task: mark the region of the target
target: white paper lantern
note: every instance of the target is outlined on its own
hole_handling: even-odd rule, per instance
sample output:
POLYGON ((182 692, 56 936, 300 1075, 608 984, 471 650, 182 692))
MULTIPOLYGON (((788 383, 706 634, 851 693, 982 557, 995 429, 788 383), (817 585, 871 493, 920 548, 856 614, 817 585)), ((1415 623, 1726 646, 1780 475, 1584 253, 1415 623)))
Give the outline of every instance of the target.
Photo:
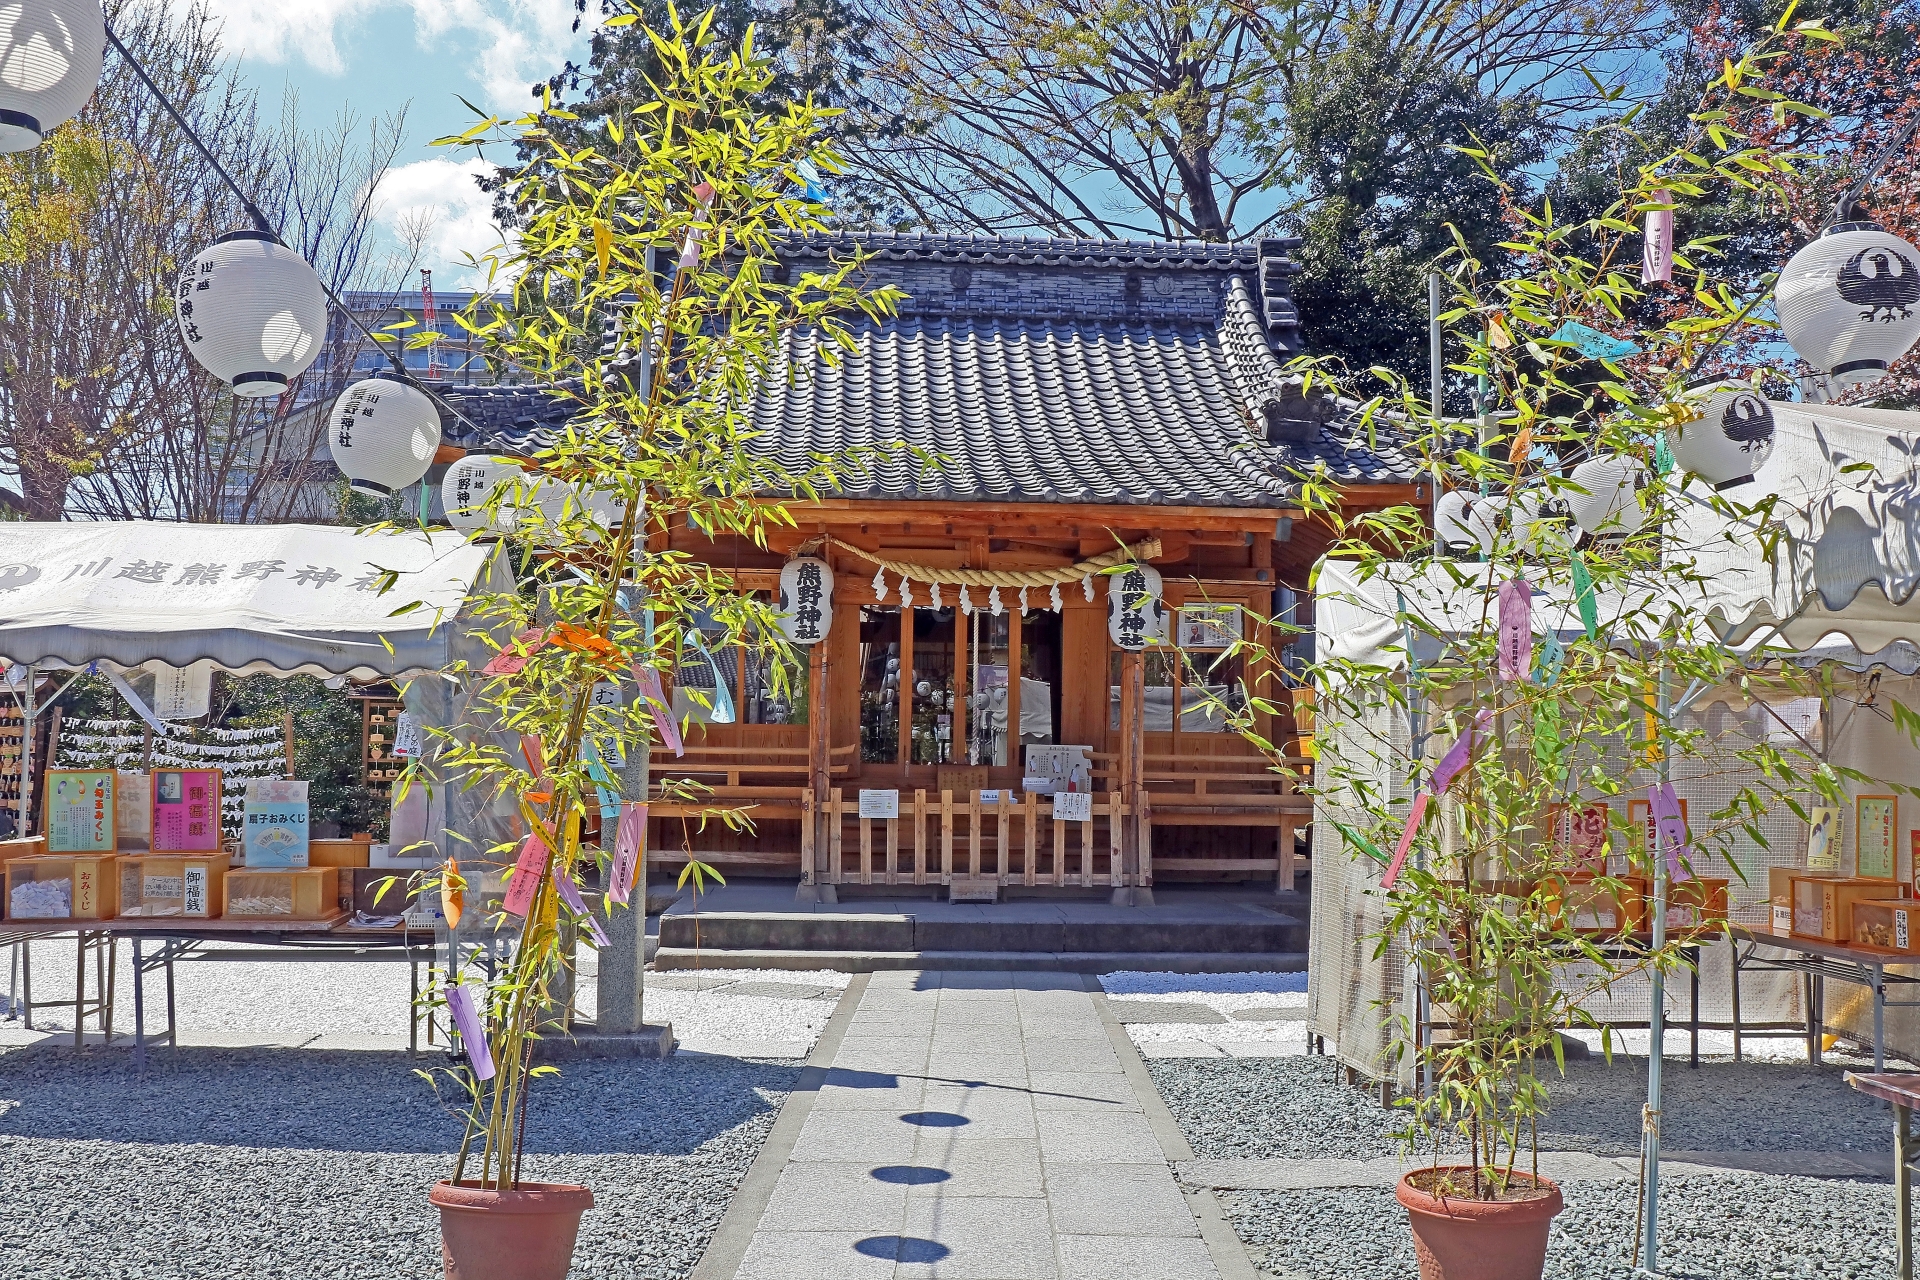
POLYGON ((1131 564, 1107 577, 1109 636, 1115 646, 1125 651, 1138 651, 1155 641, 1164 639, 1166 634, 1166 614, 1163 604, 1163 581, 1159 572, 1150 565, 1131 564))
POLYGON ((1470 501, 1465 491, 1453 490, 1442 495, 1435 506, 1433 514, 1436 548, 1438 552, 1456 555, 1469 551, 1475 543, 1475 533, 1468 523, 1470 501))
POLYGON ((36 147, 54 128, 76 115, 94 92, 101 74, 105 41, 104 17, 98 0, 10 0, 0 3, 0 152, 18 152, 36 147))
POLYGON ((555 529, 563 522, 588 520, 606 530, 617 529, 624 520, 625 504, 617 493, 564 482, 550 477, 530 477, 526 504, 539 510, 542 524, 555 529))
POLYGON ((1792 256, 1782 272, 1774 293, 1781 330, 1796 352, 1816 370, 1844 385, 1874 381, 1920 340, 1920 249, 1870 223, 1843 223, 1832 227, 1792 256))
POLYGON ((789 640, 799 645, 812 645, 826 638, 832 624, 834 574, 828 562, 819 557, 798 557, 783 566, 780 577, 779 618, 782 630, 789 640))
POLYGON ((1494 556, 1501 521, 1511 504, 1511 499, 1503 495, 1491 495, 1478 498, 1471 503, 1465 522, 1476 548, 1481 555, 1490 558, 1494 556))
POLYGON ((1666 435, 1675 462, 1719 490, 1747 483, 1771 455, 1775 437, 1775 423, 1768 400, 1747 384, 1728 382, 1706 388, 1701 418, 1688 421, 1666 435))
POLYGON ((1647 479, 1644 467, 1634 459, 1619 455, 1588 459, 1574 468, 1569 478, 1572 484, 1584 492, 1566 491, 1566 500, 1574 523, 1589 535, 1616 537, 1634 533, 1644 523, 1645 515, 1636 495, 1647 479))
POLYGON ((431 400, 419 389, 391 379, 368 379, 352 385, 337 399, 328 417, 328 435, 331 454, 355 492, 383 498, 424 478, 442 438, 438 413, 431 400))
POLYGON ((187 266, 176 289, 176 317, 192 357, 217 377, 231 384, 235 396, 254 398, 278 395, 319 356, 326 330, 329 306, 321 280, 306 261, 267 232, 250 230, 225 234, 187 266))
POLYGON ((1519 495, 1512 504, 1510 522, 1516 544, 1523 554, 1542 559, 1553 558, 1564 553, 1571 539, 1570 518, 1565 500, 1559 497, 1549 497, 1543 489, 1530 489, 1519 495))
POLYGON ((465 531, 484 529, 502 533, 512 531, 517 521, 511 498, 503 500, 490 521, 485 508, 490 497, 522 472, 520 466, 511 459, 486 455, 469 455, 452 464, 442 484, 442 505, 453 528, 465 531))

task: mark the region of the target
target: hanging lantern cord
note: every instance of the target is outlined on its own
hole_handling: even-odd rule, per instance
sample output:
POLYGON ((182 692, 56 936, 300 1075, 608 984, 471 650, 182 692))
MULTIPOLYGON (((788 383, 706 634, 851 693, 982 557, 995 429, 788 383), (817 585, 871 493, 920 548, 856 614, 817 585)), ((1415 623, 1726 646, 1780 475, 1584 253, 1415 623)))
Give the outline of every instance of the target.
POLYGON ((1833 218, 1836 225, 1855 221, 1856 203, 1869 184, 1892 157, 1906 147, 1920 129, 1920 115, 1917 115, 1886 144, 1853 184, 1843 191, 1836 201, 1833 218))
MULTIPOLYGON (((255 229, 273 236, 279 243, 279 233, 248 194, 219 161, 168 97, 156 84, 143 65, 123 44, 108 21, 104 24, 107 39, 225 185, 232 190, 255 229)), ((480 430, 469 418, 410 373, 391 342, 383 343, 341 299, 328 282, 316 270, 315 275, 332 305, 368 340, 387 357, 397 379, 422 391, 437 405, 477 435, 480 430)))

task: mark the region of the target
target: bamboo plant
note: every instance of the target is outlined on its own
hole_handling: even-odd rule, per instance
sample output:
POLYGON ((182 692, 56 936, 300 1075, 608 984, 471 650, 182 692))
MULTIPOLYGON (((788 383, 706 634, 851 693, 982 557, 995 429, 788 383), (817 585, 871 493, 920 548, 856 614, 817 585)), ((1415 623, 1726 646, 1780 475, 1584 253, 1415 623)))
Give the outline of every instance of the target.
MULTIPOLYGON (((505 814, 506 838, 466 845, 419 886, 445 903, 450 922, 480 912, 505 954, 493 977, 475 961, 432 995, 463 1030, 464 1061, 423 1075, 458 1092, 466 1128, 453 1178, 508 1190, 519 1180, 530 1082, 555 1068, 534 1065, 535 1043, 560 1029, 575 947, 601 936, 597 918, 625 907, 634 861, 615 862, 617 831, 632 854, 648 750, 679 735, 661 676, 743 646, 782 692, 802 666, 783 637, 774 602, 739 589, 731 577, 666 546, 669 529, 766 545, 769 530, 793 523, 784 501, 808 500, 833 483, 846 460, 821 459, 795 471, 755 448, 749 401, 769 379, 807 375, 782 363, 789 342, 831 361, 851 344, 848 320, 889 314, 899 294, 857 285, 860 257, 851 253, 820 270, 783 269, 777 252, 783 238, 827 231, 830 214, 811 178, 840 168, 824 129, 833 112, 810 101, 767 107, 773 72, 748 35, 736 49, 717 40, 710 13, 692 22, 671 11, 663 30, 641 28, 657 63, 650 94, 605 120, 607 148, 568 149, 548 128, 573 116, 553 103, 511 122, 490 116, 442 145, 505 144, 523 157, 500 191, 513 213, 514 240, 474 263, 495 284, 458 318, 492 365, 513 379, 546 386, 568 414, 565 429, 486 499, 488 555, 513 585, 470 596, 467 610, 498 652, 485 665, 458 663, 442 673, 466 698, 461 725, 435 730, 426 757, 410 761, 399 786, 446 788, 505 814), (600 845, 583 842, 582 827, 597 809, 602 817, 600 845), (503 897, 485 890, 484 873, 506 866, 503 897)), ((684 782, 655 790, 654 799, 698 800, 684 782)), ((740 812, 710 805, 712 819, 742 826, 740 812)), ((398 332, 397 339, 419 347, 435 335, 398 332)), ((631 12, 607 25, 635 25, 631 12)))
MULTIPOLYGON (((1387 369, 1356 378, 1311 359, 1296 363, 1309 393, 1346 394, 1375 445, 1416 456, 1432 492, 1470 494, 1485 521, 1469 550, 1438 545, 1426 502, 1347 516, 1331 477, 1301 472, 1302 505, 1335 532, 1330 550, 1373 603, 1390 661, 1324 655, 1306 668, 1320 729, 1309 789, 1322 825, 1318 847, 1373 865, 1374 962, 1397 958, 1424 1005, 1383 1002, 1387 1047, 1377 1074, 1406 1082, 1407 1143, 1464 1162, 1464 1176, 1431 1171, 1422 1190, 1481 1198, 1525 1196, 1537 1175, 1538 1123, 1549 1102, 1542 1066, 1564 1070, 1563 1030, 1594 1029, 1610 1058, 1615 1034, 1590 1011, 1629 978, 1683 972, 1688 932, 1656 935, 1634 905, 1692 877, 1741 877, 1738 852, 1766 848, 1766 815, 1804 812, 1809 791, 1835 804, 1847 780, 1871 781, 1778 734, 1709 733, 1691 707, 1708 690, 1759 703, 1820 694, 1819 679, 1764 649, 1731 653, 1700 609, 1708 585, 1671 521, 1684 503, 1709 503, 1734 535, 1777 547, 1784 514, 1774 498, 1714 493, 1673 466, 1664 436, 1701 415, 1692 385, 1705 374, 1744 378, 1722 340, 1764 330, 1769 281, 1721 278, 1710 236, 1676 247, 1673 284, 1642 283, 1643 219, 1672 209, 1686 228, 1691 210, 1732 199, 1773 200, 1801 157, 1752 140, 1735 126, 1730 103, 1760 101, 1781 119, 1818 113, 1771 88, 1767 71, 1791 42, 1834 38, 1819 22, 1792 23, 1790 9, 1770 34, 1722 69, 1679 138, 1660 142, 1637 129, 1634 111, 1597 123, 1593 142, 1617 158, 1617 196, 1595 216, 1561 221, 1549 203, 1522 208, 1483 150, 1462 145, 1507 198, 1509 269, 1497 276, 1458 245, 1442 262, 1448 375, 1476 398, 1474 418, 1446 417, 1430 395, 1387 369), (1595 494, 1572 477, 1581 461, 1628 459, 1641 474, 1604 527, 1584 533, 1567 521, 1564 504, 1595 494), (1662 820, 1664 783, 1717 778, 1732 798, 1685 826, 1662 820), (1650 821, 1630 821, 1638 797, 1650 821)), ((1221 713, 1284 769, 1282 751, 1257 726, 1282 708, 1275 655, 1250 640, 1240 646, 1267 683, 1221 713)))

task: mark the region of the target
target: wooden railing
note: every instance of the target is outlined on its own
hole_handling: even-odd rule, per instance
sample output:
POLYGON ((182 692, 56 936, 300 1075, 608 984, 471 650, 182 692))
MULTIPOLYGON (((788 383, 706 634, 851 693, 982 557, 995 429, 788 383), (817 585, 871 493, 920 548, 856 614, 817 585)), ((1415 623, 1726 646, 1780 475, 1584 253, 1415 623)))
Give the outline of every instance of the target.
MULTIPOLYGON (((830 843, 820 877, 825 884, 951 885, 956 877, 993 880, 1001 885, 1106 886, 1127 884, 1116 840, 1126 810, 1118 794, 1094 795, 1089 820, 1070 822, 1053 819, 1049 797, 1002 792, 999 801, 982 801, 978 791, 931 793, 923 789, 900 793, 898 819, 860 819, 858 799, 835 787, 825 802, 825 827, 830 843)), ((811 821, 802 820, 803 866, 815 866, 811 821)), ((813 796, 802 796, 802 812, 813 814, 813 796)))

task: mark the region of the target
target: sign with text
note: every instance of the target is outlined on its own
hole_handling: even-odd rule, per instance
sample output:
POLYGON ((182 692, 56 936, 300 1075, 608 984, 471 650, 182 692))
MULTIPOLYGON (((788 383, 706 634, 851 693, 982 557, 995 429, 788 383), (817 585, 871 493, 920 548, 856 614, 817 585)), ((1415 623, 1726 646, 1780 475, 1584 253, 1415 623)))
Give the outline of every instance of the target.
POLYGON ((115 773, 111 771, 49 770, 47 776, 46 834, 48 852, 112 852, 116 846, 115 773))
POLYGON ((1890 795, 1861 795, 1856 798, 1856 876, 1894 880, 1897 873, 1896 858, 1897 797, 1890 795))
POLYGON ((201 770, 160 770, 153 774, 152 849, 157 852, 216 851, 220 846, 221 771, 217 769, 201 770))
POLYGON ((257 779, 247 782, 243 830, 245 864, 250 868, 304 868, 309 866, 308 782, 301 780, 277 779, 257 779))
POLYGON ((1073 821, 1084 822, 1091 821, 1093 796, 1090 792, 1063 792, 1054 794, 1052 816, 1057 821, 1073 821))
POLYGON ((859 791, 858 816, 862 819, 894 819, 899 817, 899 791, 895 789, 863 789, 859 791))

